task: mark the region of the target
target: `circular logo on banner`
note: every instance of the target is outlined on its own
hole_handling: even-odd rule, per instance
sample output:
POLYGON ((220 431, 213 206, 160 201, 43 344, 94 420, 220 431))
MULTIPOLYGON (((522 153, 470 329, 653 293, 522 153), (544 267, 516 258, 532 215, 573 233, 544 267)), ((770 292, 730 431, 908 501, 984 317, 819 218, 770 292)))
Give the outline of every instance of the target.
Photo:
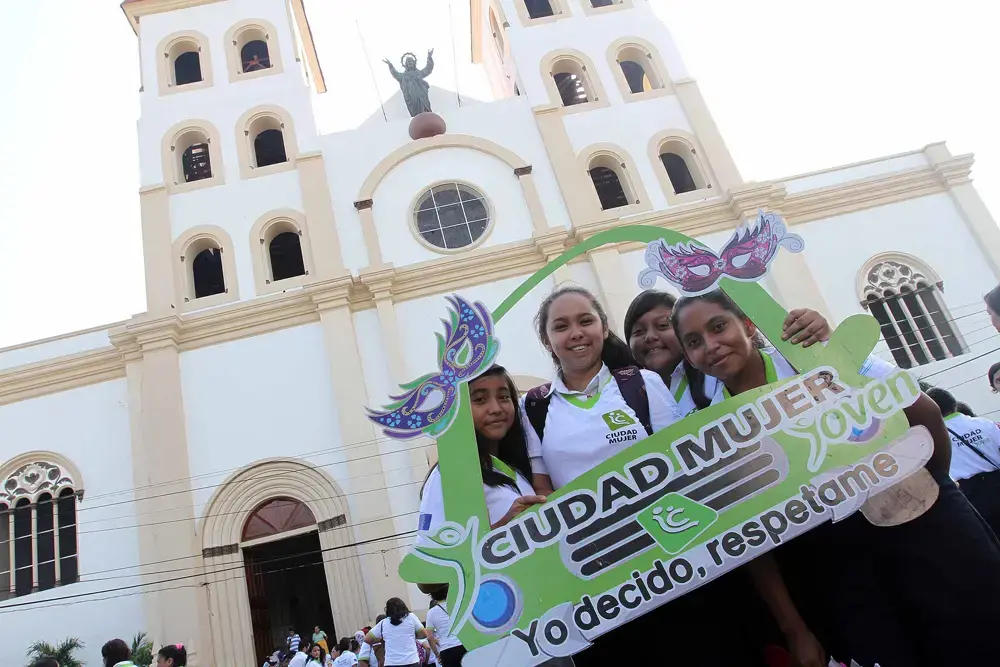
POLYGON ((472 611, 472 619, 474 623, 481 631, 491 633, 503 633, 510 629, 515 623, 521 612, 522 603, 519 591, 515 584, 508 578, 499 576, 491 576, 483 579, 480 585, 477 598, 474 603, 472 611))

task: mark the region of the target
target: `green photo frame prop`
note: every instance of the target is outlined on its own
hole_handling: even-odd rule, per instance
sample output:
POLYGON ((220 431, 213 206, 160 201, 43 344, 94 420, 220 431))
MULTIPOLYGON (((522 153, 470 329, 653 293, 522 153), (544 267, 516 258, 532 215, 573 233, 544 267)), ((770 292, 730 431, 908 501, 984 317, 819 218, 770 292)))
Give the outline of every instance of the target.
POLYGON ((706 408, 640 441, 563 487, 506 525, 491 531, 466 384, 492 364, 499 351, 490 320, 500 321, 520 299, 572 259, 606 244, 633 242, 704 252, 709 250, 679 232, 646 226, 623 226, 598 234, 572 248, 527 279, 490 315, 483 306, 451 296, 452 314, 438 343, 442 369, 402 387, 407 392, 372 417, 394 438, 430 433, 437 441, 446 523, 431 534, 426 533, 399 565, 400 576, 411 583, 447 582, 452 629, 469 651, 463 665, 531 666, 582 651, 594 638, 684 594, 821 523, 849 516, 871 498, 920 470, 934 447, 925 428, 909 428, 902 410, 919 397, 919 386, 906 371, 898 371, 881 380, 862 377, 858 372, 879 339, 879 326, 870 315, 852 315, 837 327, 826 346, 798 347, 780 339, 786 312, 758 283, 723 277, 712 282, 728 294, 794 368, 808 370, 706 408), (446 399, 422 414, 418 406, 435 389, 446 399))

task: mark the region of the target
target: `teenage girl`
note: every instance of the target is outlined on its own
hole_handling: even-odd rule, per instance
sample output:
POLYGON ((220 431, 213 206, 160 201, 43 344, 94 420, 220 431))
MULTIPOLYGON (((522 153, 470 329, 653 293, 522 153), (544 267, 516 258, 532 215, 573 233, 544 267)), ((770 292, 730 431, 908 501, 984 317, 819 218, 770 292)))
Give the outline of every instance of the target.
POLYGON ((385 653, 384 666, 389 667, 417 667, 420 663, 416 640, 426 638, 426 632, 423 625, 415 615, 411 613, 404 602, 398 598, 390 598, 385 605, 386 618, 376 624, 365 637, 366 644, 374 645, 381 641, 385 643, 385 653))
POLYGON ((158 652, 156 663, 157 667, 186 667, 187 652, 183 644, 164 645, 158 652))
POLYGON ((557 372, 551 384, 529 391, 529 396, 537 395, 548 402, 542 435, 525 419, 524 425, 536 493, 544 496, 646 437, 647 432, 632 406, 625 400, 613 372, 640 373, 648 403, 649 427, 654 432, 670 426, 683 416, 660 376, 655 373, 638 369, 627 345, 608 328, 608 318, 598 300, 588 290, 575 286, 558 288, 543 301, 536 316, 536 325, 540 340, 556 364, 557 372), (620 429, 614 419, 629 424, 629 428, 620 429))
MULTIPOLYGON (((543 301, 536 316, 537 333, 555 363, 557 371, 551 383, 529 391, 521 408, 532 402, 545 404, 545 410, 537 421, 541 432, 531 422, 531 415, 522 412, 535 493, 545 496, 646 437, 649 431, 656 432, 671 425, 683 416, 659 375, 638 369, 626 344, 609 329, 606 313, 594 295, 581 287, 567 286, 556 290, 543 301), (630 406, 619 382, 641 382, 644 389, 630 406), (647 405, 637 405, 636 400, 643 400, 647 405)), ((620 663, 623 658, 623 647, 635 641, 638 620, 596 638, 589 648, 572 657, 577 667, 620 663)))
MULTIPOLYGON (((633 300, 626 312, 624 323, 624 333, 632 354, 639 366, 658 373, 669 388, 674 398, 685 414, 708 405, 706 400, 703 405, 695 405, 689 386, 694 385, 698 396, 713 395, 718 381, 683 363, 684 353, 674 332, 670 317, 677 298, 665 291, 649 290, 641 293, 633 300)), ((829 339, 830 329, 828 322, 819 312, 808 309, 797 309, 789 312, 784 324, 782 339, 806 347, 829 339)))
MULTIPOLYGON (((485 498, 492 528, 506 524, 526 508, 545 501, 545 497, 535 494, 530 482, 531 470, 514 382, 502 366, 496 365, 469 383, 473 420, 482 473, 485 498)), ((421 491, 418 528, 420 532, 433 530, 444 522, 444 507, 440 469, 435 465, 430 472, 421 491)))
POLYGON ((431 594, 430 607, 427 613, 426 627, 429 644, 438 664, 444 667, 460 667, 462 658, 467 651, 457 636, 451 633, 451 619, 445 607, 448 587, 444 586, 431 594))
MULTIPOLYGON (((762 595, 783 627, 801 611, 803 616, 839 660, 853 659, 864 665, 878 663, 884 667, 954 664, 986 664, 1000 656, 1000 638, 994 630, 1000 622, 1000 608, 979 603, 1000 596, 1000 552, 995 539, 949 478, 950 441, 937 407, 925 394, 904 411, 911 425, 925 426, 934 438, 935 450, 926 467, 940 486, 938 501, 920 517, 896 527, 874 527, 859 512, 836 524, 825 523, 774 552, 795 603, 791 604, 781 576, 769 581, 757 580, 762 595)), ((798 374, 775 349, 758 350, 754 345, 755 327, 725 293, 718 291, 679 300, 672 311, 672 323, 689 365, 720 381, 710 403, 798 374)), ((862 376, 884 377, 896 369, 889 363, 870 356, 861 369, 862 376)))

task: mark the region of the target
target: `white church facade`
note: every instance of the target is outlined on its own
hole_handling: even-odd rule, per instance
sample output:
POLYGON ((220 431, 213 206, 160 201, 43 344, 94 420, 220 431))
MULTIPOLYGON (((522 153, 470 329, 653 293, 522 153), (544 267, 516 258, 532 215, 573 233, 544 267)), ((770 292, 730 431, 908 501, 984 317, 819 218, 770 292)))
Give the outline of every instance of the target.
MULTIPOLYGON (((304 637, 319 623, 331 637, 347 635, 372 622, 390 596, 401 596, 421 611, 428 603, 395 572, 414 530, 419 488, 435 455, 431 440, 389 441, 365 418, 365 405, 381 405, 397 386, 436 367, 434 333, 454 291, 494 308, 524 279, 576 243, 616 225, 641 224, 675 229, 718 248, 738 223, 762 208, 779 212, 807 244, 803 254, 781 253, 764 285, 786 308, 809 306, 836 322, 866 310, 879 317, 884 337, 875 352, 945 387, 978 376, 959 393, 979 412, 993 410, 984 375, 994 346, 981 295, 1000 281, 1000 231, 970 181, 972 155, 953 156, 943 142, 905 153, 766 182, 744 181, 668 31, 644 0, 469 0, 464 52, 489 84, 492 101, 465 105, 432 88, 432 107, 447 123, 446 133, 413 141, 406 132, 410 119, 397 96, 375 122, 328 134, 317 131, 316 101, 335 93, 339 70, 321 68, 303 0, 126 0, 122 6, 139 42, 141 68, 140 191, 147 311, 123 322, 0 350, 0 656, 13 665, 33 640, 80 636, 88 664, 98 664, 102 642, 146 630, 156 643, 187 644, 194 665, 253 666, 294 625, 304 637)), ((618 244, 579 257, 530 294, 497 326, 502 362, 527 388, 553 371, 531 325, 536 305, 557 282, 573 281, 600 295, 618 332, 645 262, 639 244, 618 244)))

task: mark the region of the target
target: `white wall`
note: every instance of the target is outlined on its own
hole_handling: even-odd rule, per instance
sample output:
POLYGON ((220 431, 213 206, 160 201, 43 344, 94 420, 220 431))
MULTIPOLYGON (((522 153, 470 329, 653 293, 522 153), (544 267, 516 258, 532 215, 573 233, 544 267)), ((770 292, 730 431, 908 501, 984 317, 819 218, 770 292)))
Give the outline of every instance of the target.
MULTIPOLYGON (((519 186, 511 168, 498 159, 477 151, 435 148, 407 160, 391 170, 375 192, 373 210, 379 229, 383 257, 400 265, 442 256, 419 246, 408 232, 400 233, 409 222, 409 214, 404 212, 417 194, 440 178, 475 181, 493 203, 517 219, 500 231, 504 241, 489 239, 493 244, 530 236, 532 227, 519 186)), ((357 210, 353 206, 367 177, 388 154, 411 141, 406 133, 407 121, 370 126, 363 132, 348 132, 320 136, 346 266, 355 271, 369 264, 357 210)), ((569 227, 569 219, 557 183, 526 98, 519 97, 488 104, 483 104, 442 112, 450 134, 465 134, 489 140, 513 152, 533 168, 532 174, 550 226, 569 227)))
POLYGON ((95 331, 90 331, 65 336, 12 347, 0 350, 0 369, 8 369, 27 364, 35 363, 59 357, 80 353, 110 346, 110 339, 106 329, 95 331))
MULTIPOLYGON (((273 457, 310 457, 338 482, 346 494, 351 493, 351 483, 346 473, 344 445, 339 428, 332 382, 320 324, 311 324, 182 353, 180 365, 191 475, 199 479, 198 487, 207 487, 221 482, 238 469, 260 460, 273 457)), ((200 517, 214 489, 194 490, 195 514, 200 517)))
POLYGON ((106 640, 116 637, 129 637, 146 628, 141 596, 128 590, 60 602, 54 600, 68 596, 108 591, 137 583, 136 568, 140 558, 135 523, 149 521, 149 517, 137 516, 131 490, 134 486, 127 400, 126 381, 122 379, 1 406, 0 419, 0 462, 27 451, 39 450, 55 452, 72 461, 80 471, 85 498, 78 504, 78 560, 81 582, 0 603, 0 627, 4 641, 0 642, 0 663, 15 665, 24 664, 27 645, 36 640, 55 642, 69 636, 77 636, 88 645, 80 656, 89 664, 100 665, 100 648, 106 640), (121 596, 111 600, 99 601, 108 596, 121 596), (43 606, 33 603, 52 600, 43 606))
POLYGON ((834 168, 811 174, 790 178, 784 182, 787 192, 791 194, 834 185, 875 176, 879 176, 911 169, 925 168, 929 166, 925 153, 921 151, 877 160, 868 161, 848 168, 834 168))

